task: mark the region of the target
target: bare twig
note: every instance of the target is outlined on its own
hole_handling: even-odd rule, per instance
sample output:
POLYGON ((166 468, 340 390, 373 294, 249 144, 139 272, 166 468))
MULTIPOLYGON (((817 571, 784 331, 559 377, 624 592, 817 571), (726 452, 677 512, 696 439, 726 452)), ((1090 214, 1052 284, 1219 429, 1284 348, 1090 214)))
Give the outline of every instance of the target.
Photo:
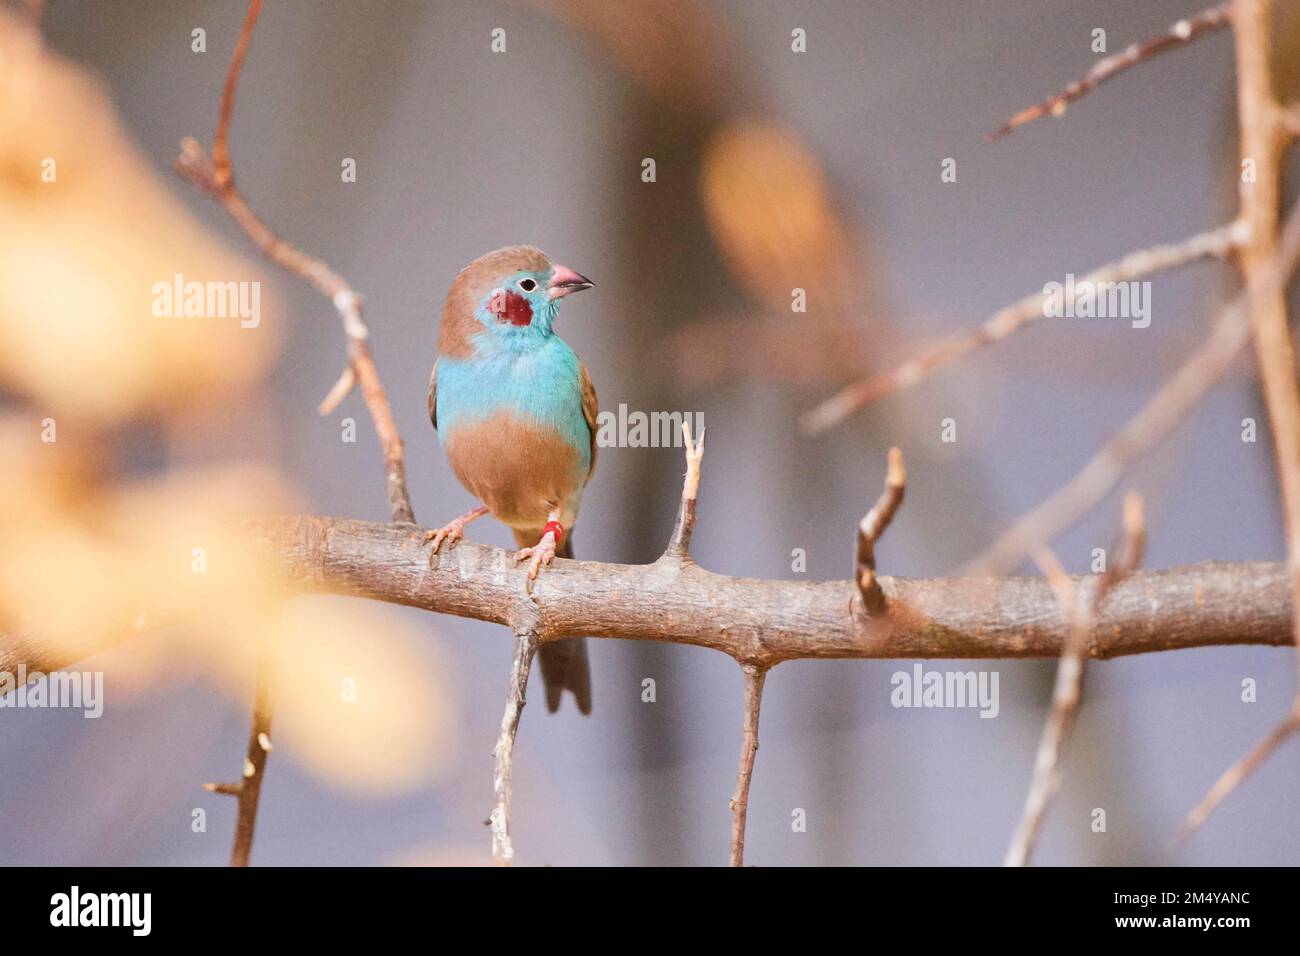
POLYGON ((762 693, 767 669, 752 663, 741 664, 744 677, 744 719, 736 788, 729 803, 733 815, 729 862, 732 867, 743 867, 748 800, 758 742, 758 732, 762 693))
MULTIPOLYGON (((879 398, 915 384, 935 370, 982 347, 998 342, 1044 314, 1050 293, 1041 292, 1029 295, 1000 310, 975 329, 956 333, 892 369, 848 386, 803 416, 800 425, 809 434, 819 433, 839 423, 853 413, 879 398)), ((1136 251, 1115 262, 1101 266, 1075 282, 1075 289, 1127 281, 1181 266, 1205 257, 1224 257, 1244 241, 1246 234, 1239 224, 1233 223, 1179 242, 1136 251)), ((1071 303, 1062 302, 1063 309, 1069 310, 1071 303)))
POLYGON ((219 118, 212 149, 213 180, 219 191, 233 187, 233 173, 229 149, 229 132, 239 78, 251 39, 263 6, 262 0, 250 0, 248 11, 229 66, 221 97, 219 118))
POLYGON ((322 417, 332 414, 346 397, 350 394, 356 383, 356 375, 352 365, 348 365, 344 369, 337 380, 318 407, 318 412, 322 417))
POLYGON ((881 616, 887 608, 887 600, 876 576, 874 545, 887 529, 904 496, 906 479, 902 453, 898 447, 892 447, 889 452, 887 473, 883 491, 875 504, 862 519, 858 529, 855 568, 855 577, 864 610, 870 616, 881 616))
POLYGON ((248 866, 250 856, 261 787, 264 776, 266 762, 272 746, 270 736, 273 713, 273 668, 269 654, 265 652, 258 666, 253 714, 242 783, 238 799, 238 815, 230 866, 248 866))
POLYGON ((1300 707, 1293 706, 1288 716, 1251 750, 1221 775, 1198 804, 1187 816, 1178 835, 1179 842, 1189 837, 1200 828, 1221 802, 1269 758, 1279 745, 1300 729, 1300 707))
POLYGON ((677 561, 689 560, 689 548, 696 517, 696 503, 707 429, 702 429, 698 440, 693 440, 689 420, 683 420, 682 424, 687 467, 680 504, 668 545, 664 557, 677 561))
POLYGON ((1059 783, 1058 767, 1060 752, 1071 730, 1081 697, 1089 642, 1099 609, 1115 586, 1137 567, 1144 549, 1145 531, 1140 498, 1131 492, 1124 504, 1124 536, 1123 543, 1091 590, 1085 603, 1077 601, 1073 584, 1049 550, 1039 554, 1039 563, 1058 597, 1063 618, 1070 623, 1066 645, 1057 670, 1051 709, 1041 737, 1025 807, 1004 861, 1005 866, 1023 866, 1027 864, 1039 836, 1048 805, 1059 783))
MULTIPOLYGON (((1075 522, 1114 488, 1130 465, 1164 440, 1222 375, 1245 346, 1250 330, 1248 299, 1244 293, 1223 309, 1209 336, 1133 418, 1129 420, 1069 482, 1035 508, 1016 520, 990 547, 962 568, 959 574, 981 576, 1009 573, 1025 558, 1075 522)), ((1300 262, 1300 201, 1291 209, 1277 255, 1274 281, 1284 284, 1300 262)))
POLYGON ((1213 386, 1244 347, 1249 333, 1244 299, 1232 303, 1216 321, 1210 336, 1198 347, 1146 405, 1115 434, 1074 477, 1051 496, 1018 519, 981 554, 958 571, 962 575, 987 576, 1009 573, 1024 559, 1074 523, 1116 486, 1131 464, 1164 440, 1213 386))
POLYGON ((522 712, 526 702, 525 695, 531 667, 538 643, 538 633, 529 625, 521 625, 515 629, 515 646, 506 704, 501 723, 500 732, 494 751, 494 784, 495 804, 488 821, 491 828, 493 858, 503 865, 511 865, 514 853, 510 832, 510 809, 514 744, 522 712))
POLYGON ((1229 25, 1231 3, 1223 3, 1175 23, 1161 36, 1145 42, 1132 44, 1119 53, 1097 61, 1082 79, 1072 83, 1059 93, 1034 106, 1024 109, 1013 116, 997 130, 984 136, 987 143, 1001 138, 1021 126, 1048 115, 1059 117, 1064 114, 1069 104, 1086 95, 1103 83, 1130 68, 1161 53, 1187 44, 1205 34, 1216 31, 1229 25))
POLYGON ((270 650, 265 647, 258 661, 252 721, 241 781, 233 783, 210 783, 203 786, 210 792, 238 797, 238 811, 230 864, 234 867, 245 867, 249 864, 262 782, 267 758, 272 748, 270 735, 273 712, 273 684, 274 676, 270 650))
POLYGON ((253 211, 235 185, 228 144, 229 128, 241 66, 260 12, 261 0, 252 1, 232 59, 223 92, 220 116, 211 161, 195 138, 184 138, 175 169, 218 201, 261 252, 282 268, 302 278, 330 298, 341 319, 347 341, 348 365, 353 375, 344 374, 322 404, 323 413, 328 413, 341 401, 343 384, 359 383, 383 451, 387 495, 394 523, 414 523, 414 518, 405 481, 404 448, 368 342, 368 331, 362 315, 362 300, 345 279, 320 260, 312 258, 275 234, 253 211))

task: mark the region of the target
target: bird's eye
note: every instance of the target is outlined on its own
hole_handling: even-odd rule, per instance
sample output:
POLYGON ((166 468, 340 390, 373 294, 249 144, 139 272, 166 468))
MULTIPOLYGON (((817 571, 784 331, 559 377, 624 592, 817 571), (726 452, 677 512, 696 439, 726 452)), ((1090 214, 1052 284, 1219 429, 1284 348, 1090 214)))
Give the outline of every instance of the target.
POLYGON ((519 288, 526 293, 534 291, 537 287, 537 283, 535 279, 529 277, 525 277, 518 281, 519 288))

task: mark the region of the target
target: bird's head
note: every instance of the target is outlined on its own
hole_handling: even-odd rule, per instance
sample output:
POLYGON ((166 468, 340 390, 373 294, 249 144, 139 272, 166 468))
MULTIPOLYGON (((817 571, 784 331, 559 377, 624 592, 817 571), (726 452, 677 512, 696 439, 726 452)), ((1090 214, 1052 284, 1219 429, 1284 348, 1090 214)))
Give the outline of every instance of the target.
POLYGON ((493 347, 526 348, 549 335, 561 300, 572 293, 593 287, 594 283, 570 268, 554 263, 539 249, 529 246, 513 246, 496 250, 477 259, 462 270, 449 292, 444 311, 440 342, 441 350, 455 354, 478 344, 493 347))

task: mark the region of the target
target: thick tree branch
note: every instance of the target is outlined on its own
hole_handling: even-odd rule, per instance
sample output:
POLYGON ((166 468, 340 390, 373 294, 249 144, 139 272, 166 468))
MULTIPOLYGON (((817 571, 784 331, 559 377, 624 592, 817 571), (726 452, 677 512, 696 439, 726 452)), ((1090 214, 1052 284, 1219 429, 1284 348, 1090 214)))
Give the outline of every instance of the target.
MULTIPOLYGON (((878 578, 894 612, 880 620, 850 613, 857 588, 852 581, 812 583, 727 577, 690 564, 660 561, 638 566, 558 559, 536 582, 530 603, 523 589, 525 571, 514 566, 506 550, 464 541, 430 564, 420 546, 422 532, 404 527, 325 517, 301 516, 260 521, 251 526, 286 576, 306 592, 348 594, 512 626, 521 602, 536 604, 539 642, 575 635, 681 643, 717 649, 740 661, 766 665, 802 658, 1001 658, 1060 657, 1068 630, 1049 586, 1039 578, 963 579, 878 578)), ((1102 658, 1169 649, 1238 644, 1291 645, 1291 596, 1284 566, 1270 562, 1212 563, 1135 574, 1115 590, 1090 639, 1089 655, 1102 658)))

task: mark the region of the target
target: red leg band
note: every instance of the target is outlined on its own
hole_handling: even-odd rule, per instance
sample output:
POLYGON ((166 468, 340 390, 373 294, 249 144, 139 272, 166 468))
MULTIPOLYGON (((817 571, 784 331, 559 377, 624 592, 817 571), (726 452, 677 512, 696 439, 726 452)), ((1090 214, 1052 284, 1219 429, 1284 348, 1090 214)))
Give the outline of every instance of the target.
POLYGON ((558 521, 548 521, 543 530, 542 537, 545 537, 546 533, 553 532, 555 536, 555 545, 557 549, 563 540, 564 532, 563 526, 558 521))

